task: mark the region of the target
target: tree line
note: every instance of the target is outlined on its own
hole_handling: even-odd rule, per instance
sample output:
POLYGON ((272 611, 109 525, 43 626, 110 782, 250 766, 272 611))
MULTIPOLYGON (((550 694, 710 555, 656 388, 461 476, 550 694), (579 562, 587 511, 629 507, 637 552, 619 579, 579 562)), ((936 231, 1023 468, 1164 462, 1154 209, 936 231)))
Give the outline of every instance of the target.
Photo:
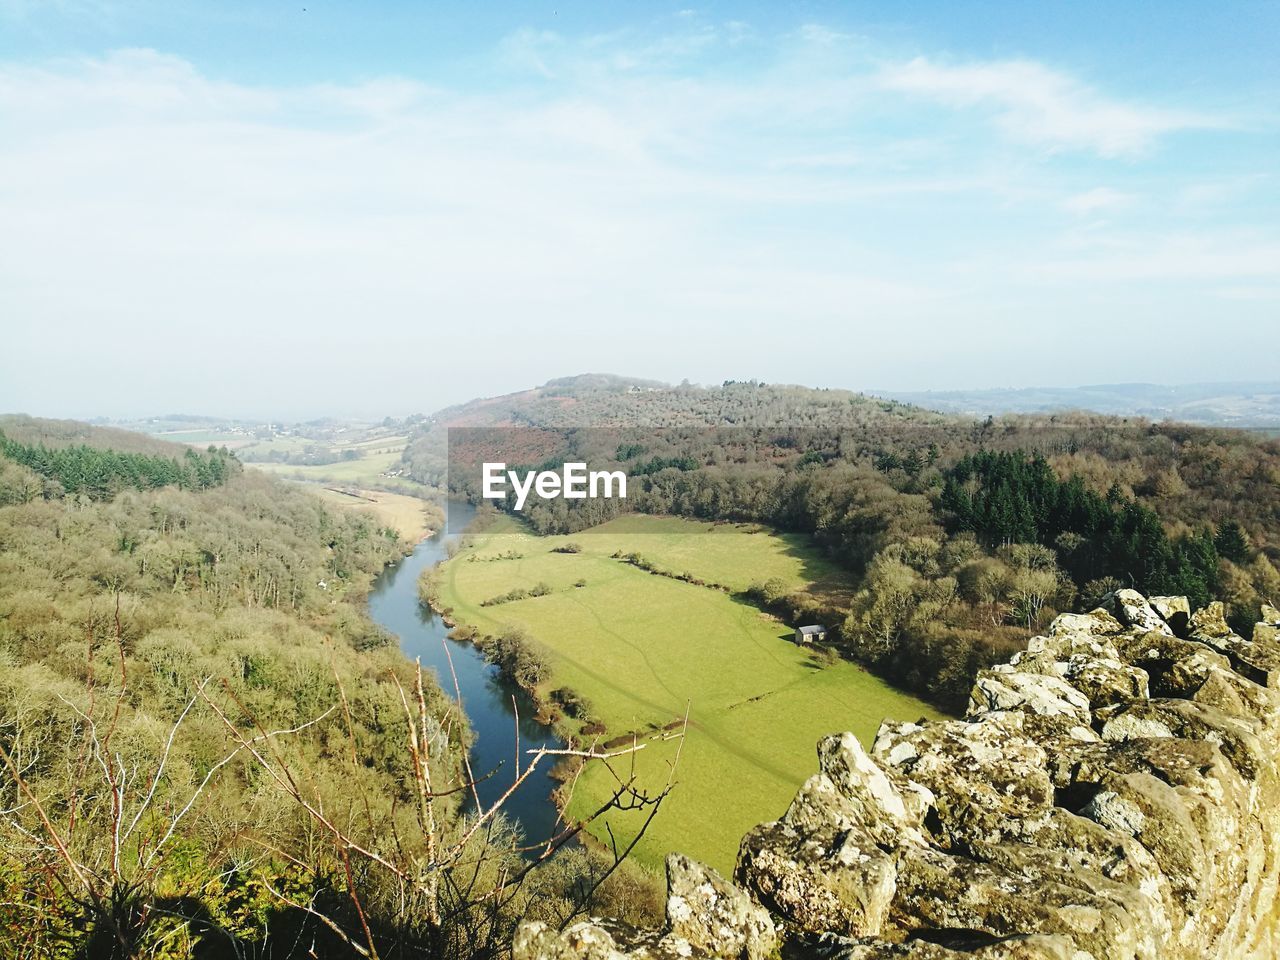
POLYGON ((61 490, 71 494, 83 493, 93 499, 106 499, 125 489, 148 490, 171 486, 182 489, 201 490, 222 485, 240 466, 225 448, 210 447, 203 453, 190 449, 175 457, 97 448, 82 444, 50 448, 41 443, 30 444, 11 439, 0 430, 0 456, 28 468, 46 480, 57 484, 61 490))

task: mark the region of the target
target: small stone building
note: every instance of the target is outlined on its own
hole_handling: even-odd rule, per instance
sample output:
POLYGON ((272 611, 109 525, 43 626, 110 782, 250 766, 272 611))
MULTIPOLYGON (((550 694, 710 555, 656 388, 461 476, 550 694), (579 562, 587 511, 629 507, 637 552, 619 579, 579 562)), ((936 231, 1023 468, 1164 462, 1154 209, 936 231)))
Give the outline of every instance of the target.
POLYGON ((818 625, 808 625, 798 627, 795 632, 795 642, 797 645, 815 642, 821 642, 825 640, 826 630, 824 626, 818 625))

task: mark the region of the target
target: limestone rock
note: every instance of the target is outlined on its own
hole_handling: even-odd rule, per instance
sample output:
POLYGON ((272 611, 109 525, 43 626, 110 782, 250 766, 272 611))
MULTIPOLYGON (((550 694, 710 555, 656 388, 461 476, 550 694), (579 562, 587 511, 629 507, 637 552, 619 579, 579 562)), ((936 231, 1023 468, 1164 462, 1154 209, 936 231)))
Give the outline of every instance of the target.
POLYGON ((1118 659, 1091 657, 1075 653, 1064 665, 1063 675, 1068 684, 1085 697, 1087 702, 1094 708, 1149 697, 1149 675, 1145 670, 1122 662, 1118 659))
POLYGON ((1154 631, 1172 634, 1170 626, 1141 594, 1131 589, 1121 589, 1108 596, 1104 601, 1104 606, 1112 612, 1126 626, 1145 631, 1154 631))
POLYGON ((1067 938, 1038 935, 1001 938, 977 935, 969 931, 960 931, 943 937, 944 943, 923 939, 915 939, 902 943, 866 942, 846 941, 839 943, 816 944, 807 955, 834 960, 1082 960, 1067 938))
POLYGON ((1048 630, 1048 636, 1053 637, 1076 634, 1092 637, 1102 637, 1121 633, 1125 628, 1106 608, 1099 608, 1087 613, 1064 613, 1055 618, 1048 630))
POLYGON ((638 931, 612 921, 593 919, 575 923, 562 932, 540 922, 522 923, 513 942, 513 960, 720 960, 765 960, 774 954, 779 944, 772 916, 738 888, 724 880, 715 870, 675 853, 667 859, 668 892, 665 931, 638 931))
POLYGON ((904 857, 900 872, 900 892, 894 903, 894 917, 903 929, 971 930, 997 937, 1033 933, 1068 936, 1078 948, 1096 957, 1155 960, 1158 955, 1144 944, 1145 921, 1153 907, 1139 891, 1080 870, 1063 869, 1055 862, 1039 855, 1034 847, 1007 845, 983 850, 993 860, 979 861, 927 851, 914 852, 904 857))
POLYGON ((1204 608, 1197 610, 1191 617, 1189 623, 1189 634, 1191 638, 1207 642, 1217 639, 1235 636, 1226 621, 1224 605, 1219 601, 1214 601, 1204 608))
POLYGON ((885 773, 870 757, 852 732, 824 737, 818 744, 819 767, 843 798, 853 807, 858 821, 867 832, 881 841, 896 839, 901 840, 903 832, 912 830, 920 824, 920 810, 911 810, 899 790, 885 773))
POLYGON ((1149 600, 1150 605, 1169 626, 1176 636, 1185 636, 1189 626, 1191 610, 1188 598, 1184 596, 1151 596, 1149 600))
POLYGON ((560 933, 538 924, 524 924, 515 943, 515 960, 702 960, 779 955, 847 960, 1260 960, 1280 956, 1280 616, 1269 605, 1249 641, 1232 632, 1220 602, 1191 613, 1184 597, 1150 598, 1122 589, 1091 614, 1063 614, 1007 663, 979 674, 965 720, 883 724, 869 752, 850 734, 827 736, 818 745, 819 770, 805 782, 781 819, 750 830, 740 849, 734 885, 682 857, 669 861, 668 923, 662 931, 636 931, 602 920, 583 921, 560 933))
POLYGON ((771 916, 739 889, 726 881, 714 870, 678 854, 671 854, 666 861, 668 890, 666 914, 669 942, 688 944, 696 952, 712 957, 722 957, 728 960, 763 960, 773 952, 778 942, 771 916))
POLYGON ((1053 806, 1053 788, 1047 773, 1044 749, 1024 734, 1024 719, 1020 713, 986 713, 972 722, 950 721, 923 726, 883 724, 872 752, 877 760, 897 754, 903 758, 893 769, 929 790, 935 796, 929 826, 932 841, 945 848, 961 848, 974 841, 997 842, 1019 832, 1026 822, 1046 814, 1053 806))
POLYGON ((595 920, 577 922, 561 933, 543 922, 528 922, 520 925, 513 942, 513 960, 628 960, 632 958, 650 960, 674 960, 678 955, 673 952, 659 952, 656 937, 650 937, 647 944, 632 943, 628 948, 620 945, 606 924, 595 920))
POLYGON ((807 838, 782 821, 759 826, 747 834, 740 849, 735 876, 761 902, 797 931, 815 933, 827 931, 856 936, 880 934, 886 924, 897 883, 896 861, 865 836, 852 832, 807 838))
POLYGON ((817 746, 821 771, 806 782, 780 821, 761 825, 744 837, 734 877, 761 901, 799 929, 812 932, 831 931, 855 936, 880 932, 896 887, 896 864, 883 848, 901 842, 925 842, 917 829, 928 798, 917 789, 908 792, 913 802, 908 802, 881 767, 874 762, 851 733, 824 738, 817 746))
POLYGON ((1088 722, 1090 705, 1088 698, 1070 684, 1058 677, 1026 672, 1005 667, 984 671, 980 674, 972 691, 967 715, 973 717, 985 712, 1018 710, 1045 717, 1064 717, 1076 722, 1088 722))

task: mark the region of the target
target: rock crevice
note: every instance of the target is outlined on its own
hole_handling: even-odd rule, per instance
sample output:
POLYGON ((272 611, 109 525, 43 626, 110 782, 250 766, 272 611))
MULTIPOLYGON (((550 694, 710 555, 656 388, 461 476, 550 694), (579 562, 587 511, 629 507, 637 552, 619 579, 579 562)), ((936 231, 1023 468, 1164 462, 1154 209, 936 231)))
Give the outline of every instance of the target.
POLYGON ((978 676, 964 720, 883 724, 869 752, 849 733, 825 737, 818 745, 819 771, 805 783, 781 819, 755 827, 742 841, 733 883, 680 856, 669 860, 667 926, 661 931, 633 931, 595 919, 558 932, 531 923, 520 929, 516 960, 820 956, 843 960, 983 958, 987 960, 1259 960, 1280 954, 1275 919, 1280 862, 1280 738, 1280 614, 1269 607, 1248 640, 1231 632, 1219 603, 1193 613, 1182 597, 1151 597, 1122 589, 1091 614, 1064 614, 1013 659, 978 676))

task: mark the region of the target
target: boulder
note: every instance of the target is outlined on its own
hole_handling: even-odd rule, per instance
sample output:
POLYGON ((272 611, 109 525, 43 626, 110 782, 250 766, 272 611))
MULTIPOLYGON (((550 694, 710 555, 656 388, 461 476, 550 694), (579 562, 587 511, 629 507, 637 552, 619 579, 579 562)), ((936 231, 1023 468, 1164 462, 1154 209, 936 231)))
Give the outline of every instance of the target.
POLYGON ((1185 636, 1189 626, 1191 610, 1188 598, 1184 596, 1153 596, 1148 599, 1151 606, 1177 636, 1185 636))
POLYGON ((878 935, 884 929, 897 886, 897 866, 895 860, 865 835, 854 832, 805 835, 781 821, 758 826, 746 835, 740 849, 734 877, 793 930, 811 933, 831 932, 852 936, 878 935))
POLYGON ((1015 710, 1042 717, 1065 717, 1072 725, 1088 723, 1090 707, 1089 699, 1080 691, 1058 676, 1027 672, 1007 667, 998 668, 979 673, 972 693, 966 716, 975 717, 986 712, 1015 710))
POLYGON ((513 960, 764 960, 775 955, 779 943, 771 915, 714 870, 676 853, 667 858, 667 879, 666 928, 662 931, 638 931, 620 923, 595 918, 574 923, 561 932, 542 922, 521 923, 513 942, 513 960))
POLYGON ((1226 622, 1224 605, 1219 601, 1215 601, 1194 612, 1190 618, 1188 633, 1191 638, 1205 642, 1226 638, 1233 637, 1234 633, 1226 622))
MULTIPOLYGON (((631 931, 621 934, 621 942, 614 937, 620 928, 605 921, 586 920, 572 924, 562 932, 541 921, 527 922, 520 925, 514 938, 512 952, 513 960, 642 960, 676 960, 681 956, 674 950, 659 946, 660 937, 654 935, 647 936, 631 931)), ((691 955, 686 955, 686 960, 695 960, 691 955)))
POLYGON ((1115 615, 1118 620, 1128 627, 1143 631, 1154 631, 1172 634, 1170 626, 1141 594, 1131 589, 1120 589, 1104 598, 1103 606, 1115 615))
POLYGON ((671 854, 666 861, 668 892, 666 907, 667 940, 688 945, 692 951, 710 957, 722 957, 728 960, 764 960, 773 953, 777 945, 776 931, 771 916, 739 889, 726 881, 714 870, 678 854, 671 854))
POLYGON ((928 790, 935 798, 925 824, 931 842, 944 849, 962 849, 972 841, 997 842, 1020 833, 1027 823, 1047 813, 1053 807, 1054 791, 1047 773, 1044 749, 1025 735, 1025 719, 1021 713, 995 712, 983 714, 973 721, 951 721, 926 725, 882 726, 873 749, 873 757, 883 763, 896 754, 901 760, 891 769, 928 790))

